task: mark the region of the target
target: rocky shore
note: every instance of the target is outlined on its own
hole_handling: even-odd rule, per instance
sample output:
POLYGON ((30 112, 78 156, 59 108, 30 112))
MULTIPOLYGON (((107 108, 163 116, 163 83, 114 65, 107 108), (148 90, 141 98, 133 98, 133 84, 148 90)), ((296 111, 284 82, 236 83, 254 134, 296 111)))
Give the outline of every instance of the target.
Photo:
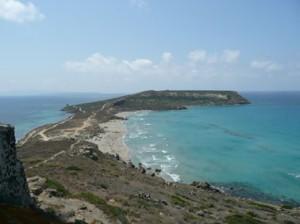
POLYGON ((176 223, 226 223, 230 224, 241 223, 299 223, 300 217, 300 210, 286 205, 274 205, 234 197, 222 193, 218 190, 206 183, 193 182, 193 184, 171 183, 159 177, 159 170, 145 169, 142 164, 136 165, 128 161, 128 152, 121 140, 125 130, 121 125, 125 115, 120 112, 130 112, 138 110, 155 110, 182 109, 192 105, 221 105, 244 104, 249 102, 237 93, 229 91, 148 91, 140 93, 109 100, 66 107, 65 110, 73 114, 71 119, 38 129, 18 145, 18 157, 23 162, 30 189, 38 207, 57 216, 64 223, 176 223))

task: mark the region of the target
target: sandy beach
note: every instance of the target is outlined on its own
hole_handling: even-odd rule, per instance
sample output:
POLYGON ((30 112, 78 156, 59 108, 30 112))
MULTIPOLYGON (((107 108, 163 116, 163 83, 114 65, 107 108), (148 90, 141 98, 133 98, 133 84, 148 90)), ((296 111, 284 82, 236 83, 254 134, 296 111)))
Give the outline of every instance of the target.
MULTIPOLYGON (((125 143, 124 140, 127 131, 126 128, 125 123, 124 125, 125 120, 118 119, 114 119, 107 122, 101 123, 99 123, 99 127, 103 129, 105 133, 102 133, 88 140, 89 141, 97 145, 100 151, 104 153, 109 153, 114 155, 118 154, 122 160, 127 161, 131 160, 130 159, 130 154, 129 149, 125 143)), ((122 118, 126 118, 135 112, 122 112, 115 115, 122 118)))

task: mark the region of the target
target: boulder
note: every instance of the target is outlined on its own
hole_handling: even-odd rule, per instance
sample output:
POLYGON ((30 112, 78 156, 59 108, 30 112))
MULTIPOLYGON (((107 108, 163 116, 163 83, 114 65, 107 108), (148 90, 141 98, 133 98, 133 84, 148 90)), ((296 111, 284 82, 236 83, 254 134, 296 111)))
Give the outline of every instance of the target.
POLYGON ((46 185, 46 178, 43 178, 39 176, 33 176, 35 177, 31 177, 27 179, 28 185, 30 190, 33 195, 38 195, 43 192, 44 189, 45 191, 46 185))

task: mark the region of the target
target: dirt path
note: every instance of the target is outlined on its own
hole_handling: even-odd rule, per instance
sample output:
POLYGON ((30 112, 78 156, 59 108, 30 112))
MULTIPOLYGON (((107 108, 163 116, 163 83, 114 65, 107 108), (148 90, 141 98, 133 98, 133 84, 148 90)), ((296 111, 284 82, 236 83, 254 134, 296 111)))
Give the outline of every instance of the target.
POLYGON ((44 133, 46 132, 57 127, 59 125, 63 124, 68 121, 72 119, 73 117, 73 115, 71 115, 71 116, 63 120, 62 121, 52 125, 46 128, 38 128, 33 130, 27 134, 24 138, 19 141, 20 146, 24 145, 27 141, 33 137, 35 137, 39 135, 42 137, 43 141, 48 141, 51 139, 44 133))
POLYGON ((66 151, 64 150, 61 151, 55 154, 49 158, 38 163, 33 166, 29 167, 28 169, 36 168, 42 165, 43 164, 48 163, 50 161, 54 160, 54 159, 62 154, 66 153, 66 151))
POLYGON ((86 119, 80 127, 76 128, 74 128, 75 131, 73 135, 75 137, 79 136, 81 130, 83 130, 88 127, 92 124, 92 120, 95 119, 96 113, 95 111, 93 114, 86 119))

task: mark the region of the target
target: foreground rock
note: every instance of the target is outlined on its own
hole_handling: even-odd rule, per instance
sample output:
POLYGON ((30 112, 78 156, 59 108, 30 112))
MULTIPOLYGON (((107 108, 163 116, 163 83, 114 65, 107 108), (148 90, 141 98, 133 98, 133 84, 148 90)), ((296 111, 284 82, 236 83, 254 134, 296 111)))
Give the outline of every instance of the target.
POLYGON ((30 196, 28 188, 22 163, 18 160, 16 154, 15 139, 14 128, 9 125, 0 124, 0 203, 6 203, 12 205, 18 205, 26 207, 29 207, 33 205, 33 202, 30 196))

